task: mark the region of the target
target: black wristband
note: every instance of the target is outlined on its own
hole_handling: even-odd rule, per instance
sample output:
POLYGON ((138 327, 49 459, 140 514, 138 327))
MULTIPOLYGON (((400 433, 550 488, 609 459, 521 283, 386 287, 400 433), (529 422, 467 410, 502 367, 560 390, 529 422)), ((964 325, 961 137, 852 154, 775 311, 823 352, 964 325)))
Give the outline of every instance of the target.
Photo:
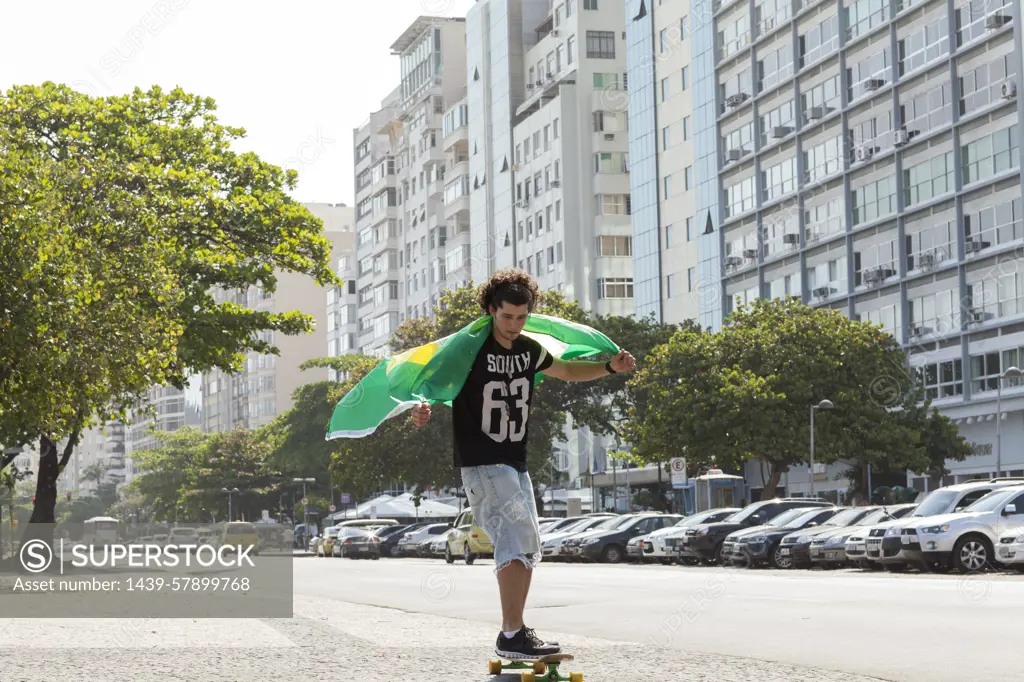
POLYGON ((605 368, 609 373, 610 374, 615 374, 616 372, 611 366, 611 362, 609 361, 605 363, 605 368))

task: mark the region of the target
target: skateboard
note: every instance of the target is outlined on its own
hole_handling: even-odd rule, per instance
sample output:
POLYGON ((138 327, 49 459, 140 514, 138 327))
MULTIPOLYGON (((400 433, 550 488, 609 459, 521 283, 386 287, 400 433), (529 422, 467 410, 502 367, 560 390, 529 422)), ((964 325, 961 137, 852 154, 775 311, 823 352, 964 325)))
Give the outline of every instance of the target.
POLYGON ((505 663, 500 659, 490 659, 489 664, 489 674, 498 676, 504 670, 525 670, 521 675, 522 682, 583 682, 583 672, 570 672, 568 676, 559 673, 558 667, 561 663, 574 660, 574 656, 566 653, 560 653, 529 659, 508 659, 511 663, 505 663))

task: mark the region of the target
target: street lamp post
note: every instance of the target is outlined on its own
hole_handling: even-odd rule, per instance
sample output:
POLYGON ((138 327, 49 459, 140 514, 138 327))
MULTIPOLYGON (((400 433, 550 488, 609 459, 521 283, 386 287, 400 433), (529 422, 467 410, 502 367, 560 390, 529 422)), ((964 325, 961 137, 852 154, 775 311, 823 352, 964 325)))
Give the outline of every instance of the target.
MULTIPOLYGON (((226 488, 222 488, 222 492, 228 494, 228 521, 230 524, 233 520, 232 511, 232 495, 240 492, 237 487, 230 489, 226 488)), ((177 509, 176 512, 177 515, 177 509)))
POLYGON ((810 409, 810 496, 814 497, 814 429, 815 411, 821 409, 833 409, 834 405, 831 401, 826 399, 821 401, 816 405, 812 405, 810 409))
POLYGON ((996 477, 1002 476, 1001 439, 1001 423, 1002 419, 1001 400, 1002 379, 1016 379, 1021 377, 1024 372, 1015 366, 1011 366, 1002 373, 997 383, 997 412, 996 416, 997 442, 996 448, 997 456, 997 468, 996 477))
POLYGON ((292 482, 301 482, 303 485, 303 517, 304 521, 303 525, 307 546, 308 547, 309 530, 308 527, 308 516, 306 510, 307 505, 306 504, 307 491, 306 486, 307 483, 315 483, 316 478, 309 477, 305 478, 295 477, 292 482))

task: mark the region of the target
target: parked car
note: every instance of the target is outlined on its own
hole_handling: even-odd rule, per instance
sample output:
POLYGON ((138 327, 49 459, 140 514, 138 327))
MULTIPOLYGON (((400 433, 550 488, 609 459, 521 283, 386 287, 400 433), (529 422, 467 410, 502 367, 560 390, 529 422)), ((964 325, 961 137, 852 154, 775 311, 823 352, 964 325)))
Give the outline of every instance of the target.
POLYGON ((585 561, 600 561, 606 563, 619 563, 627 557, 626 546, 629 540, 639 535, 644 535, 669 525, 673 525, 684 517, 658 513, 639 513, 629 521, 607 530, 590 532, 579 544, 575 553, 585 561))
POLYGON ((381 556, 386 557, 397 557, 401 556, 398 543, 410 533, 431 524, 428 522, 420 522, 412 524, 400 526, 395 526, 385 529, 380 529, 379 533, 387 533, 380 535, 381 539, 380 548, 381 556))
POLYGON ((709 563, 720 564, 722 560, 722 547, 726 537, 733 532, 763 524, 783 512, 799 507, 833 507, 832 503, 822 498, 776 498, 752 503, 736 514, 731 516, 725 521, 703 524, 687 529, 686 546, 701 561, 709 563))
POLYGON ((1017 485, 994 490, 959 512, 912 521, 904 526, 900 537, 903 551, 909 561, 928 566, 954 569, 962 573, 974 572, 996 567, 997 560, 995 548, 1002 533, 1024 524, 1024 486, 1017 485))
POLYGON ((331 545, 330 556, 343 558, 348 555, 350 547, 355 539, 369 535, 371 532, 364 528, 354 527, 336 527, 337 532, 331 545))
POLYGON ((392 556, 420 556, 420 549, 419 545, 425 541, 429 542, 435 540, 437 536, 445 533, 448 529, 448 523, 432 523, 404 533, 404 537, 399 540, 397 547, 397 553, 392 556))
POLYGON ((364 559, 379 560, 380 556, 380 547, 381 537, 377 534, 381 529, 377 529, 373 531, 367 531, 363 529, 363 533, 345 538, 341 546, 345 556, 352 559, 364 559))
MULTIPOLYGON (((901 519, 878 524, 870 529, 867 537, 866 560, 880 562, 887 571, 903 571, 912 561, 903 548, 902 529, 920 519, 937 516, 963 510, 993 490, 1011 485, 1024 485, 1024 479, 1007 477, 998 479, 981 479, 943 487, 928 494, 920 503, 913 513, 901 519)), ((928 568, 923 564, 918 564, 923 568, 928 568)))
POLYGON ((313 536, 309 540, 309 551, 313 552, 317 557, 326 557, 333 556, 333 542, 338 533, 338 528, 335 526, 331 526, 324 529, 322 534, 313 536))
POLYGON ((582 543, 594 535, 613 530, 628 524, 636 518, 636 514, 624 514, 601 522, 589 529, 576 533, 563 541, 561 555, 568 561, 575 561, 582 560, 582 543))
POLYGON ((1024 526, 1020 526, 1006 531, 1000 537, 997 552, 997 558, 1001 564, 1020 572, 1024 572, 1024 526))
POLYGON ((664 557, 678 563, 695 563, 697 558, 687 555, 684 546, 687 530, 696 526, 724 521, 740 511, 740 508, 731 507, 712 509, 696 513, 685 518, 673 526, 651 534, 649 540, 645 540, 644 547, 645 558, 659 558, 664 557))
POLYGON ((812 563, 820 561, 832 562, 840 560, 840 556, 844 557, 847 562, 854 564, 864 569, 881 569, 881 565, 866 558, 867 537, 871 527, 885 522, 902 518, 910 514, 918 505, 914 503, 908 503, 900 505, 883 506, 881 510, 867 517, 855 527, 843 541, 841 554, 837 549, 833 555, 831 548, 838 547, 838 542, 833 540, 830 546, 827 539, 825 543, 829 548, 829 552, 815 545, 822 540, 818 537, 812 542, 811 553, 812 563))
POLYGON ((777 569, 789 567, 789 559, 780 552, 780 543, 782 538, 794 531, 815 527, 825 522, 835 515, 842 508, 834 507, 815 507, 799 507, 781 513, 762 526, 748 529, 727 536, 723 545, 722 558, 725 559, 731 542, 731 558, 734 564, 742 564, 752 568, 767 563, 777 569))
POLYGON ((456 520, 449 525, 454 528, 469 526, 469 530, 465 535, 457 534, 452 536, 444 552, 446 560, 449 552, 453 556, 461 556, 469 566, 475 559, 484 556, 489 557, 493 556, 494 548, 489 536, 476 522, 472 509, 465 509, 456 520))
POLYGON ((551 533, 545 533, 541 535, 541 549, 544 560, 550 560, 559 561, 565 557, 564 545, 567 540, 586 531, 602 527, 611 527, 619 523, 619 516, 589 516, 580 518, 574 523, 558 531, 551 533))
POLYGON ((472 527, 469 523, 455 528, 452 528, 444 539, 443 554, 447 564, 452 564, 458 558, 462 558, 467 565, 471 565, 475 561, 476 555, 470 552, 469 537, 472 527))
POLYGON ((810 547, 813 540, 820 536, 829 536, 838 529, 848 527, 875 512, 879 508, 874 506, 845 508, 819 526, 814 528, 803 529, 789 534, 783 537, 779 546, 780 561, 785 564, 785 568, 809 568, 812 564, 810 554, 810 547))

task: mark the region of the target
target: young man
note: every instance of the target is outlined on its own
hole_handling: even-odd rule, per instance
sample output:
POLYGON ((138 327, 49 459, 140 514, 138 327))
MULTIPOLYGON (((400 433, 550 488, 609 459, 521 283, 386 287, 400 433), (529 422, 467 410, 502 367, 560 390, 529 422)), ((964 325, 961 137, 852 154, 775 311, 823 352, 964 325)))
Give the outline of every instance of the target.
MULTIPOLYGON (((520 334, 540 297, 537 281, 519 269, 506 269, 495 274, 478 292, 481 308, 493 317, 492 332, 479 351, 466 382, 453 404, 454 464, 459 468, 468 500, 476 520, 493 541, 503 621, 496 643, 496 654, 510 659, 535 657, 561 652, 557 643, 544 643, 522 619, 533 570, 541 560, 537 507, 526 463, 526 445, 533 384, 537 372, 567 381, 589 381, 618 372, 635 370, 635 359, 624 350, 607 363, 582 361, 565 362, 550 355, 539 343, 520 334)), ((412 419, 419 428, 426 424, 432 411, 425 402, 412 410, 412 419)))

